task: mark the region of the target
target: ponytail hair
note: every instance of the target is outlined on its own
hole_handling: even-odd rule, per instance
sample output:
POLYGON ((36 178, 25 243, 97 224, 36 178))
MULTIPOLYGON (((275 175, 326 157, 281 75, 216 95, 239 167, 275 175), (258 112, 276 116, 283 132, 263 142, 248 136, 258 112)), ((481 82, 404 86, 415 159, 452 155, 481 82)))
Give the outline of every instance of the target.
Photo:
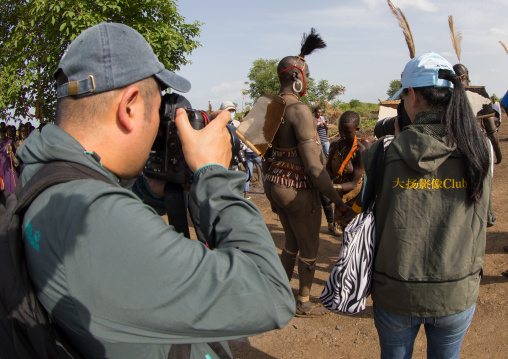
POLYGON ((468 196, 471 202, 479 200, 483 190, 483 181, 488 172, 489 164, 489 153, 484 135, 480 130, 477 120, 473 112, 464 87, 459 77, 450 70, 446 69, 440 69, 438 75, 439 79, 444 79, 452 82, 454 86, 446 110, 446 114, 443 120, 446 127, 449 138, 457 145, 457 150, 461 155, 463 162, 465 166, 466 174, 468 196))

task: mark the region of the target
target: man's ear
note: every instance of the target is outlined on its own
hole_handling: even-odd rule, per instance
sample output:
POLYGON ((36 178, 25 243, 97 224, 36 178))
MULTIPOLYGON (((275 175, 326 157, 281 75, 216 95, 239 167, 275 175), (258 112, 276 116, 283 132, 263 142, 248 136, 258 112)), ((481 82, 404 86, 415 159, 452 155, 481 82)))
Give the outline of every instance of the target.
POLYGON ((136 119, 139 115, 144 115, 143 108, 143 102, 141 98, 139 88, 134 85, 127 87, 123 92, 119 103, 117 116, 120 124, 124 129, 129 132, 133 130, 136 119))

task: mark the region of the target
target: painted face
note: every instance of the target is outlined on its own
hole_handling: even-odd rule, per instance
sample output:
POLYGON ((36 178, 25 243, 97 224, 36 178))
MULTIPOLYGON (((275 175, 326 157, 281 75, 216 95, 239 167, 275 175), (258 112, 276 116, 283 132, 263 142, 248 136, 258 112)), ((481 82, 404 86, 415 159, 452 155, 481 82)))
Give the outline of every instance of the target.
POLYGON ((357 129, 354 124, 350 123, 344 123, 340 122, 339 125, 339 132, 341 139, 347 142, 347 143, 352 142, 353 142, 356 135, 357 129))

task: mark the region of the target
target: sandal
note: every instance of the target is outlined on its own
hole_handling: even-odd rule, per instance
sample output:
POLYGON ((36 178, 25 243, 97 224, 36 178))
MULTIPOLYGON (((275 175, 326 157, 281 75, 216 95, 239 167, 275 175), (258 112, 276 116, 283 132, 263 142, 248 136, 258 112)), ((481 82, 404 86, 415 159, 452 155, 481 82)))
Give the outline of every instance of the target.
POLYGON ((342 233, 338 231, 334 223, 328 223, 328 229, 331 234, 332 232, 332 235, 336 236, 340 236, 341 234, 342 233))
POLYGON ((324 308, 322 304, 320 303, 304 302, 306 303, 310 303, 312 306, 307 310, 306 311, 303 307, 303 302, 297 301, 296 308, 296 312, 295 316, 297 317, 314 318, 321 317, 325 315, 332 313, 325 308, 324 308))

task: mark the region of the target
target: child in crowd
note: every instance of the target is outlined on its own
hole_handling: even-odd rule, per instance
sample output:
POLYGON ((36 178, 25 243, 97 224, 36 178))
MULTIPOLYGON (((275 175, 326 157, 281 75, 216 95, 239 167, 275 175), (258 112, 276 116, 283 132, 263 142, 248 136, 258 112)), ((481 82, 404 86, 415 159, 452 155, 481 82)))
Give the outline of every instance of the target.
POLYGON ((336 188, 344 203, 359 212, 358 206, 354 205, 358 195, 361 191, 363 181, 364 169, 360 154, 363 150, 371 145, 371 141, 366 137, 357 137, 356 134, 359 129, 360 116, 355 111, 345 111, 339 119, 339 130, 340 138, 331 143, 326 168, 336 188))

